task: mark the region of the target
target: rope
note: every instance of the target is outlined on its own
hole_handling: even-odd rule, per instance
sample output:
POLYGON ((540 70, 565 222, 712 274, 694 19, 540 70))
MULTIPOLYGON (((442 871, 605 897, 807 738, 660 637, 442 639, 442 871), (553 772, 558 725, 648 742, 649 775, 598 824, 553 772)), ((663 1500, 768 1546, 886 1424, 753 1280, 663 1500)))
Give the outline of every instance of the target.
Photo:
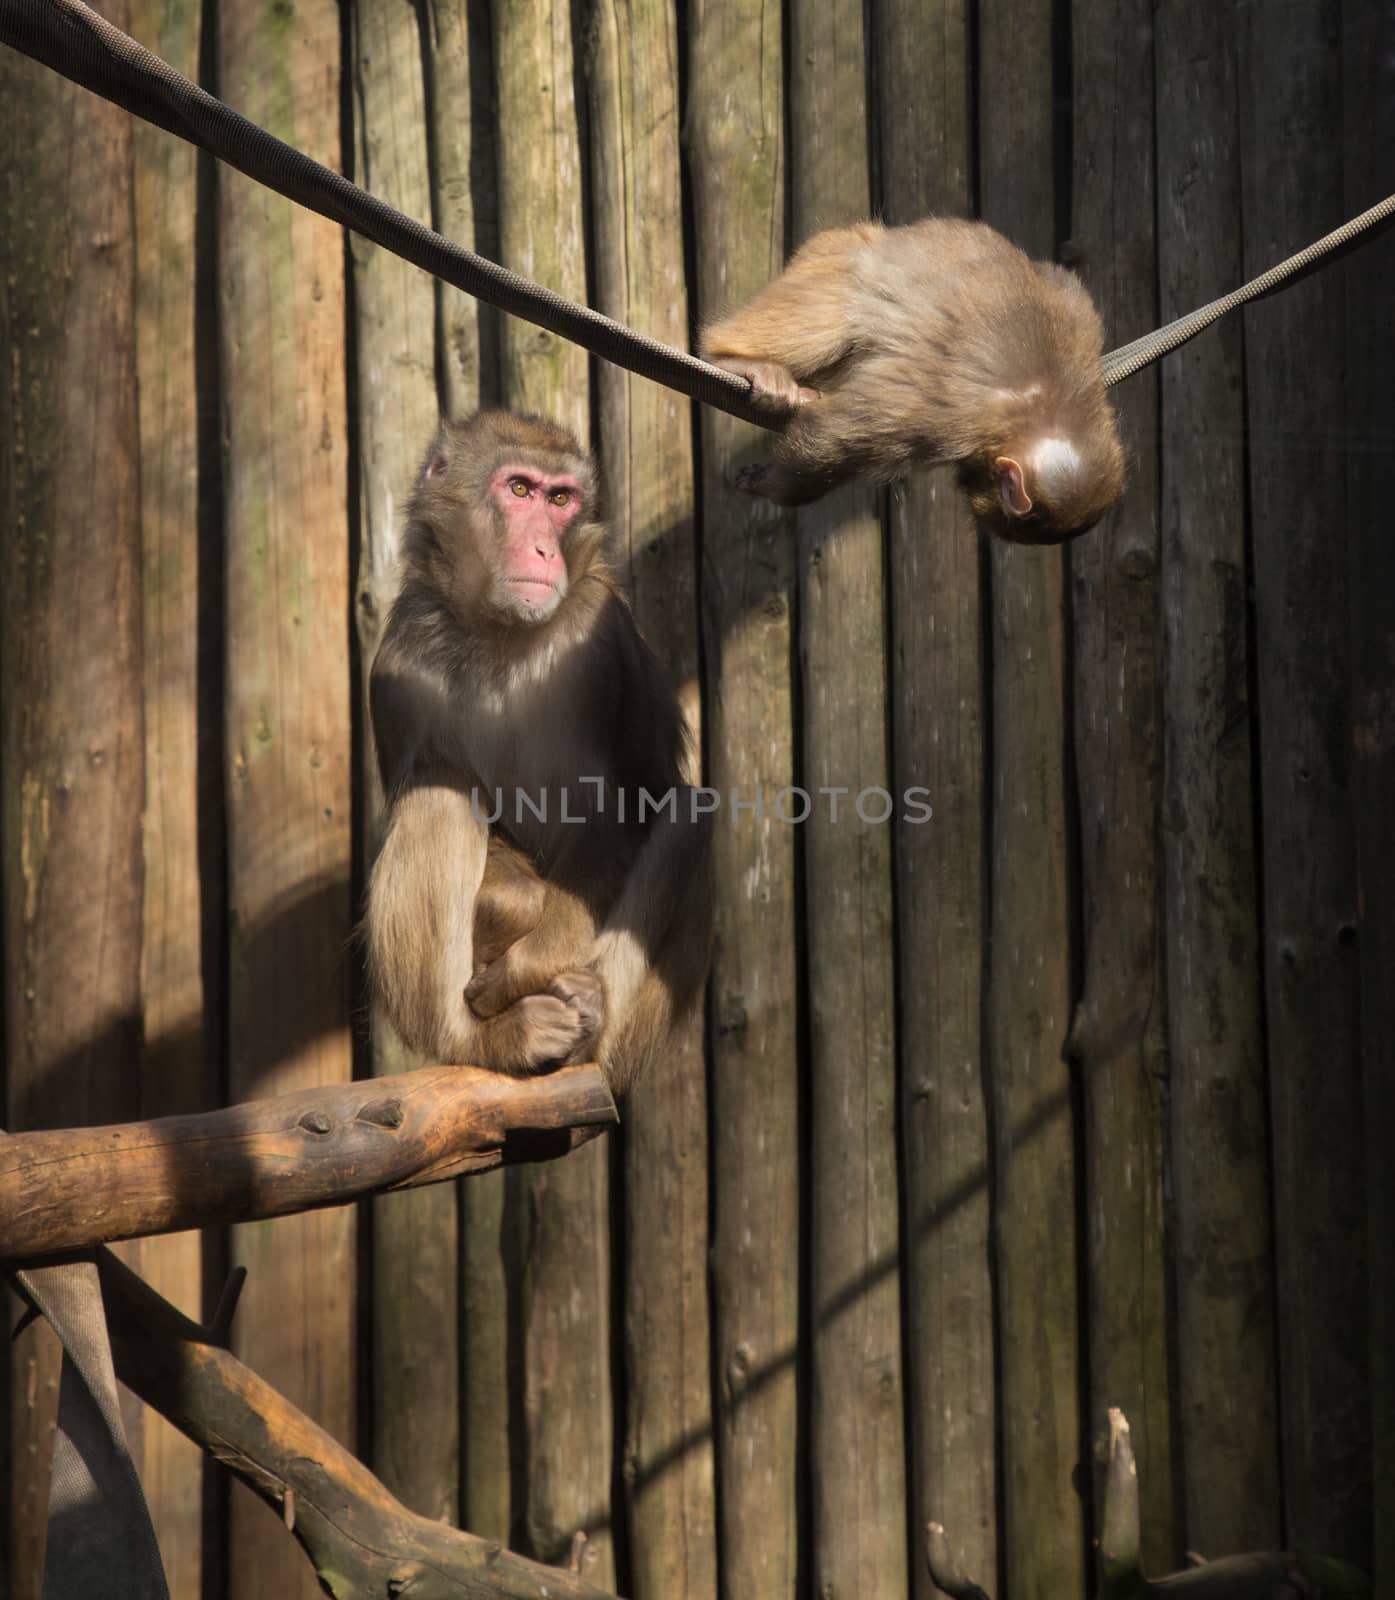
POLYGON ((749 381, 638 333, 588 307, 578 305, 458 245, 388 205, 229 108, 77 0, 0 0, 0 40, 133 114, 204 149, 260 183, 389 250, 457 288, 557 334, 621 366, 703 402, 769 428, 772 422, 751 409, 749 381))
MULTIPOLYGON (((436 277, 511 314, 542 326, 615 364, 767 429, 772 421, 751 408, 748 381, 641 334, 589 308, 574 303, 458 245, 388 205, 224 105, 77 0, 0 0, 0 40, 124 109, 204 149, 264 185, 404 258, 436 277)), ((1286 287, 1395 219, 1394 194, 1240 288, 1104 356, 1104 383, 1113 385, 1174 350, 1232 310, 1286 287)))
POLYGON ((1381 231, 1395 219, 1395 195, 1390 196, 1234 291, 1106 355, 1103 362, 1106 386, 1115 384, 1177 348, 1239 306, 1261 299, 1293 283, 1350 249, 1364 234, 1381 231))

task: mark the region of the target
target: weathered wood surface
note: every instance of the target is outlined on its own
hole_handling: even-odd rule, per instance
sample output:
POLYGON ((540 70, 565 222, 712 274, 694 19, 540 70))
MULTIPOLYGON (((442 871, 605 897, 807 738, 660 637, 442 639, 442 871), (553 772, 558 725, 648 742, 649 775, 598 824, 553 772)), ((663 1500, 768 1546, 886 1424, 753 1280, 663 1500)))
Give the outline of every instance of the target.
POLYGON ((486 1540, 408 1510, 336 1439, 154 1293, 106 1250, 98 1258, 117 1376, 213 1455, 278 1514, 261 1519, 302 1570, 307 1564, 289 1537, 293 1532, 324 1588, 344 1600, 375 1600, 382 1595, 409 1593, 424 1600, 550 1600, 607 1600, 604 1594, 565 1571, 528 1561, 486 1540))
MULTIPOLYGON (((708 1288, 708 1127, 703 1025, 695 1018, 627 1098, 623 1128, 625 1437, 622 1458, 630 1540, 627 1591, 635 1600, 715 1600, 717 1573, 708 1288)), ((680 177, 677 18, 668 0, 623 0, 595 10, 588 63, 597 305, 603 312, 680 348, 688 336, 680 177)), ((602 362, 598 370, 600 443, 608 516, 625 558, 636 620, 681 689, 696 756, 700 747, 692 406, 681 395, 602 362)), ((687 779, 700 781, 696 759, 687 779)))
MULTIPOLYGON (((350 711, 344 264, 343 235, 326 222, 223 168, 219 216, 227 586, 226 754, 228 791, 229 1097, 233 1100, 348 1081, 352 1067, 349 1033, 350 711)), ((252 1272, 238 1325, 237 1352, 340 1439, 352 1438, 355 1352, 354 1216, 339 1210, 243 1226, 233 1234, 232 1256, 252 1272)), ((330 0, 301 0, 293 10, 220 8, 219 88, 246 115, 334 168, 340 166, 340 14, 330 0)), ((313 1580, 272 1520, 243 1490, 234 1489, 229 1538, 230 1600, 313 1595, 313 1580)))
POLYGON ((601 1069, 585 1065, 518 1080, 472 1067, 430 1066, 394 1077, 312 1088, 219 1110, 120 1125, 15 1134, 0 1144, 0 1259, 18 1260, 171 1229, 280 1217, 317 1207, 340 1205, 380 1189, 405 1189, 508 1163, 561 1155, 617 1119, 601 1069))
MULTIPOLYGON (((587 1579, 611 1588, 615 1577, 611 1495, 613 1428, 608 1142, 598 1142, 564 1165, 519 1180, 526 1232, 523 1290, 526 1522, 529 1549, 542 1560, 563 1560, 577 1531, 588 1534, 582 1564, 587 1579)), ((534 5, 505 0, 494 8, 501 258, 505 265, 575 300, 586 300, 586 251, 583 225, 581 147, 573 75, 581 42, 573 39, 571 9, 563 0, 534 5)), ((543 329, 510 318, 503 325, 501 364, 503 396, 509 407, 555 417, 586 443, 591 429, 586 353, 543 329)))
MULTIPOLYGON (((433 187, 433 226, 446 237, 493 260, 499 259, 493 66, 489 19, 476 0, 426 0, 422 11, 428 83, 433 187)), ((446 284, 437 283, 438 353, 442 409, 456 418, 497 400, 499 315, 492 307, 446 284)))
MULTIPOLYGON (((138 1111, 140 1057, 142 727, 139 430, 137 411, 131 128, 127 117, 7 50, 0 65, 8 153, 0 180, 0 333, 7 365, 0 391, 0 496, 5 532, 0 563, 0 813, 3 817, 4 1041, 8 1128, 23 1129, 51 1121, 95 1122, 138 1111)), ((48 1330, 34 1325, 7 1351, 11 1377, 8 1576, 0 1584, 15 1600, 38 1600, 60 1353, 48 1330)), ((108 13, 124 27, 127 7, 119 0, 108 13)))
MULTIPOLYGON (((983 904, 984 720, 981 553, 979 540, 948 472, 915 474, 888 494, 890 590, 893 794, 917 788, 932 816, 898 824, 895 841, 901 1089, 901 1153, 907 1235, 904 1239, 912 1528, 934 1519, 954 1527, 966 1564, 992 1592, 997 1586, 996 1433, 988 1132, 982 1032, 985 921, 983 904)), ((883 216, 892 224, 929 214, 972 214, 969 8, 965 0, 890 0, 877 8, 883 216)), ((925 1600, 934 1594, 925 1562, 912 1560, 913 1591, 925 1600)))
MULTIPOLYGON (((432 279, 391 254, 351 235, 359 492, 355 606, 362 727, 356 789, 370 854, 379 842, 382 800, 367 708, 367 678, 395 591, 405 503, 437 417, 435 382, 435 294, 432 279)), ((406 1504, 432 1518, 454 1520, 459 1508, 459 1379, 456 1196, 449 1188, 438 1188, 423 1196, 379 1198, 372 1212, 372 1351, 371 1462, 384 1484, 406 1504)), ((423 50, 417 9, 405 0, 366 0, 350 9, 355 182, 410 216, 431 219, 423 50)), ((371 1071, 385 1077, 420 1065, 379 1015, 373 1015, 369 1043, 371 1071)))
MULTIPOLYGON (((1170 1161, 1175 1198, 1171 1241, 1176 1298, 1177 1437, 1185 1546, 1203 1552, 1274 1546, 1280 1534, 1267 1109, 1263 1054, 1245 539, 1242 326, 1233 318, 1161 363, 1161 529, 1165 784, 1163 823, 1166 995, 1172 1113, 1170 1161)), ((1159 319, 1166 322, 1242 279, 1234 32, 1216 26, 1208 0, 1172 0, 1156 9, 1159 319)))
MULTIPOLYGON (((1084 1590, 1084 1527, 1072 1476, 1080 1456, 1076 1201, 1071 1079, 1063 1059, 1071 998, 1070 875, 1067 845, 1065 633, 1062 551, 1013 547, 994 541, 990 553, 991 748, 987 1059, 992 1091, 1002 1472, 1004 1587, 1017 1600, 1051 1600, 1084 1590)), ((1048 0, 985 0, 979 11, 979 117, 981 214, 1036 257, 1056 255, 1052 6, 1048 0)))
MULTIPOLYGON (((140 437, 145 749, 141 994, 143 1037, 138 1113, 149 1117, 196 1111, 217 1102, 221 1048, 221 976, 205 981, 204 961, 221 973, 222 911, 220 885, 201 870, 222 816, 217 741, 199 737, 201 714, 216 715, 216 679, 198 669, 222 647, 218 631, 221 555, 210 445, 217 400, 207 368, 215 335, 198 258, 197 194, 200 159, 193 148, 142 122, 133 122, 135 299, 140 437)), ((124 1409, 132 1458, 144 1489, 172 1595, 199 1594, 203 1564, 203 1461, 198 1451, 158 1414, 132 1400, 124 1409)), ((128 1262, 159 1292, 191 1314, 198 1314, 204 1244, 196 1232, 128 1245, 128 1262)), ((202 35, 199 9, 132 0, 131 33, 196 82, 202 35)))
MULTIPOLYGON (((1351 752, 1342 730, 1349 717, 1351 620, 1345 548, 1347 463, 1333 445, 1345 422, 1341 277, 1328 270, 1245 313, 1250 492, 1256 628, 1264 955, 1273 1173, 1284 1500, 1288 1535, 1294 1543, 1365 1562, 1371 1541, 1367 1232, 1362 1164, 1355 841, 1350 810, 1351 752)), ((1260 16, 1236 12, 1244 166, 1241 194, 1247 275, 1337 225, 1343 212, 1339 6, 1286 1, 1260 16)))
MULTIPOLYGON (((516 1179, 502 1171, 477 1177, 457 1191, 460 1388, 463 1422, 459 1470, 461 1523, 483 1536, 507 1542, 512 1533, 515 1464, 521 1456, 521 1377, 512 1358, 509 1282, 519 1282, 521 1267, 516 1179)), ((495 106, 489 17, 474 0, 428 0, 423 12, 429 85, 434 224, 445 236, 494 260, 499 257, 494 131, 495 106)), ((498 400, 498 315, 489 306, 445 284, 437 284, 437 363, 442 411, 457 418, 498 400)))
MULTIPOLYGON (((795 833, 767 810, 730 812, 714 832, 715 941, 711 993, 713 1331, 718 1417, 719 1545, 727 1594, 785 1596, 795 1593, 798 1570, 797 1482, 800 1205, 795 833)), ((760 430, 705 407, 700 414, 703 507, 701 587, 708 781, 725 796, 774 796, 794 782, 792 685, 794 550, 792 518, 732 490, 731 477, 762 445, 760 430)), ((781 269, 784 257, 784 119, 780 12, 755 0, 695 0, 689 11, 689 92, 685 136, 692 174, 698 315, 709 320, 751 294, 781 269)))
MULTIPOLYGON (((1362 250, 1342 270, 1345 294, 1346 414, 1350 431, 1346 469, 1353 668, 1352 750, 1358 871, 1358 955, 1360 967, 1367 1209, 1374 1549, 1371 1570, 1375 1595, 1395 1593, 1395 1178, 1389 1156, 1390 1130, 1395 1127, 1395 869, 1395 657, 1395 588, 1390 581, 1390 509, 1395 500, 1395 322, 1384 313, 1395 268, 1395 241, 1388 236, 1362 250)), ((1343 10, 1344 215, 1380 200, 1395 166, 1395 121, 1390 114, 1395 42, 1395 11, 1372 1, 1343 10)))
MULTIPOLYGON (((848 1600, 860 1594, 904 1594, 908 1586, 896 1128, 896 1075, 890 850, 893 827, 878 798, 888 782, 882 529, 875 492, 856 485, 796 513, 800 570, 800 655, 803 671, 804 786, 817 800, 803 833, 810 1012, 810 1475, 812 1584, 825 1600, 848 1600), (846 1160, 848 1129, 857 1129, 859 1159, 846 1160)), ((827 227, 863 218, 870 208, 863 10, 859 0, 796 0, 790 12, 792 185, 795 244, 827 227)))
MULTIPOLYGON (((1167 1068, 1162 930, 1159 749, 1162 735, 1158 607, 1158 380, 1156 368, 1136 376, 1112 396, 1130 466, 1127 496, 1104 523, 1069 547, 1073 591, 1074 729, 1082 897, 1083 981, 1070 1031, 1069 1053, 1083 1089, 1087 1203, 1088 1395, 1097 1464, 1111 1406, 1130 1416, 1144 1487, 1141 1554, 1147 1570, 1170 1571, 1182 1556, 1173 1462, 1170 1310, 1166 1252, 1167 1068)), ((1074 109, 1072 248, 1104 322, 1107 349, 1154 326, 1156 298, 1152 0, 1076 0, 1072 8, 1074 109)))

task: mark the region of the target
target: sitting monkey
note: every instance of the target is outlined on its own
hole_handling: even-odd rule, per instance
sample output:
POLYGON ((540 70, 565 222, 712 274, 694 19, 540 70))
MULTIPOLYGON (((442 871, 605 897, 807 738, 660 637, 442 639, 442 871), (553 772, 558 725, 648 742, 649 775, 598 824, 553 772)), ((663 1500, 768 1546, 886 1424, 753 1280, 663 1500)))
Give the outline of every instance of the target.
POLYGON ((889 483, 917 464, 954 464, 975 514, 998 535, 1021 542, 1057 542, 1088 530, 1115 504, 1124 489, 1124 455, 1101 372, 1103 328, 1089 295, 1072 272, 1035 261, 983 223, 933 218, 897 228, 870 222, 817 234, 801 248, 783 273, 743 307, 706 329, 702 355, 751 381, 753 402, 784 422, 771 460, 742 469, 737 486, 783 505, 807 504, 850 478, 889 483))
POLYGON ((565 430, 543 419, 488 412, 440 428, 410 503, 400 586, 372 668, 369 703, 387 806, 382 847, 372 873, 365 924, 371 981, 391 1023, 409 1047, 435 1060, 522 1074, 564 1061, 597 1059, 617 1093, 632 1082, 701 995, 710 941, 709 830, 682 779, 688 737, 675 691, 641 636, 607 557, 607 529, 597 520, 594 464, 565 430))

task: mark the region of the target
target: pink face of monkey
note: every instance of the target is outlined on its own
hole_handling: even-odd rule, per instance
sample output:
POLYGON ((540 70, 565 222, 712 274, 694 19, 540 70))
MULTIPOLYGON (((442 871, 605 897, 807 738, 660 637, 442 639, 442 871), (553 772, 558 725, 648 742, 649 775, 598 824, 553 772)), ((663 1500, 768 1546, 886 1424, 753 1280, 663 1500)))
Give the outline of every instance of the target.
POLYGON ((503 541, 495 591, 496 603, 522 623, 544 622, 556 612, 568 590, 568 570, 562 543, 567 530, 581 509, 583 497, 580 479, 567 472, 546 472, 523 461, 503 463, 490 477, 488 493, 503 541))

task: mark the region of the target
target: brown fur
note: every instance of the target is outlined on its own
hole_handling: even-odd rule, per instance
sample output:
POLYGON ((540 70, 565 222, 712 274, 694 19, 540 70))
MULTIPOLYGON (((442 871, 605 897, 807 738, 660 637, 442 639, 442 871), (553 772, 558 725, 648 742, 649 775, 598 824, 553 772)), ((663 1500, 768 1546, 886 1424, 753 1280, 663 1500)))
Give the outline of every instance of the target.
POLYGON ((1029 542, 1051 542, 1085 531, 1111 508, 1124 488, 1124 457, 1101 375, 1102 326, 1089 296, 1073 273, 1035 262, 984 223, 932 218, 894 229, 870 222, 817 234, 796 254, 785 271, 742 308, 708 328, 701 345, 706 358, 753 379, 753 398, 786 419, 771 461, 745 470, 741 486, 784 504, 807 503, 851 477, 889 483, 917 464, 954 464, 976 513, 1001 536, 1029 542), (1031 510, 1011 515, 1002 487, 1003 461, 1019 465, 1031 510))
POLYGON ((598 1059, 618 1092, 633 1080, 701 993, 710 939, 709 830, 690 821, 681 775, 687 752, 685 728, 674 690, 638 632, 609 563, 591 461, 565 431, 541 419, 485 412, 463 423, 444 423, 429 453, 409 511, 401 585, 371 672, 371 711, 388 811, 384 841, 371 881, 366 926, 371 978, 389 1019, 408 1045, 433 1059, 522 1073, 565 1060, 598 1059), (522 622, 498 600, 504 537, 487 489, 496 468, 515 461, 581 481, 581 508, 562 538, 568 589, 546 621, 522 622), (639 789, 677 792, 676 819, 633 816, 639 789), (513 800, 517 790, 549 799, 546 821, 513 800), (598 812, 594 787, 581 779, 604 778, 609 803, 598 812), (631 810, 624 822, 616 816, 615 790, 624 789, 631 810), (558 814, 564 786, 569 814, 586 820, 567 822, 558 814), (489 825, 497 792, 504 812, 489 825))

